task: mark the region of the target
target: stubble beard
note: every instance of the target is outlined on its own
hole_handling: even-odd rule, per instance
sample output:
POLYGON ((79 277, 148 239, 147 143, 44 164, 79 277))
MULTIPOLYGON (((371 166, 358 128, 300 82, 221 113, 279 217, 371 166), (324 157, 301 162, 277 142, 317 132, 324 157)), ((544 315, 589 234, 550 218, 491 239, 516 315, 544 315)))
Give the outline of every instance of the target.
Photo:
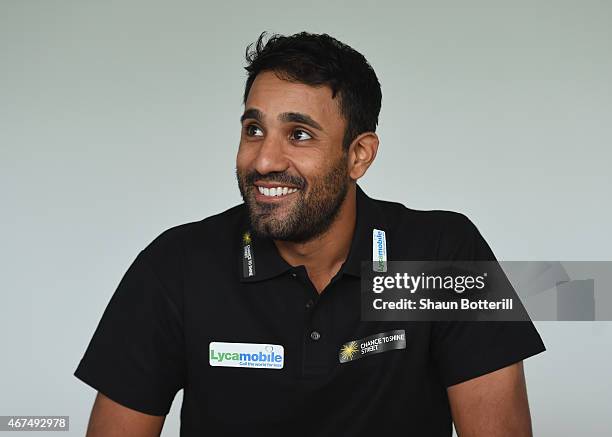
POLYGON ((345 152, 326 174, 319 178, 309 187, 305 187, 304 181, 296 181, 294 177, 281 174, 274 178, 265 177, 253 171, 247 175, 241 174, 236 168, 236 174, 241 195, 247 207, 251 225, 251 231, 255 236, 298 243, 303 243, 314 239, 326 232, 337 217, 348 192, 349 184, 349 178, 347 170, 347 155, 345 152), (258 179, 300 186, 300 190, 293 194, 297 197, 288 208, 281 204, 263 204, 256 202, 253 181, 258 179))

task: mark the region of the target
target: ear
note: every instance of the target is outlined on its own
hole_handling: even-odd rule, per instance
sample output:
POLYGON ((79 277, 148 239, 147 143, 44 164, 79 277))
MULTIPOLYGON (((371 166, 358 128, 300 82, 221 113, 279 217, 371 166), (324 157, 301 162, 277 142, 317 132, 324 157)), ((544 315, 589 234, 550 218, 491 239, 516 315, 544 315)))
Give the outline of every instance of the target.
POLYGON ((376 133, 372 132, 365 132, 356 137, 351 144, 348 151, 349 157, 349 175, 354 180, 361 178, 375 159, 379 143, 379 139, 376 133))

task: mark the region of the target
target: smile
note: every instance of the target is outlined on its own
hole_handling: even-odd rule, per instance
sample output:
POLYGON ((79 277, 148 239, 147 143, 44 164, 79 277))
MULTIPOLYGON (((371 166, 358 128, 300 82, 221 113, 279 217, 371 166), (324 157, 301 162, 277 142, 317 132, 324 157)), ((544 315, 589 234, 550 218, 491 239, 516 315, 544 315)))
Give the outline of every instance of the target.
POLYGON ((298 188, 280 187, 269 188, 257 186, 259 193, 267 197, 281 197, 298 191, 298 188))

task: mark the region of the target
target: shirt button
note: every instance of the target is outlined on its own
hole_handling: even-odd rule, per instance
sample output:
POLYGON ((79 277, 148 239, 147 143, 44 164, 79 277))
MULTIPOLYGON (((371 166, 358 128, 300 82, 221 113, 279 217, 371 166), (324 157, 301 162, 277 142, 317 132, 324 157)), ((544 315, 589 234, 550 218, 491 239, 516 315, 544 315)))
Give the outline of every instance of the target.
POLYGON ((319 340, 321 336, 319 332, 317 331, 312 331, 310 335, 310 338, 315 341, 319 340))
POLYGON ((310 300, 306 303, 306 309, 310 309, 314 304, 314 303, 312 299, 310 300))
POLYGON ((291 275, 292 278, 297 278, 297 274, 294 272, 292 272, 291 275))

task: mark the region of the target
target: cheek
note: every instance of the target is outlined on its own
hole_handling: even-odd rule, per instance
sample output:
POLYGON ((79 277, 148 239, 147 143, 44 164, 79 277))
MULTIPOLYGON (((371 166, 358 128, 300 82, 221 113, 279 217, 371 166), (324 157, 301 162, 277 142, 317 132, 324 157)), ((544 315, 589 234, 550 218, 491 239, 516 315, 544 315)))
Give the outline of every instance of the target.
POLYGON ((293 154, 290 158, 293 168, 303 177, 310 179, 316 178, 325 172, 326 167, 331 161, 331 157, 319 150, 314 149, 310 150, 301 150, 297 153, 293 154))
POLYGON ((240 146, 236 157, 236 165, 239 170, 243 170, 248 167, 253 158, 249 152, 247 148, 240 146))
POLYGON ((300 162, 298 169, 300 173, 307 181, 310 186, 321 184, 327 168, 324 164, 320 162, 311 161, 309 162, 300 162))

